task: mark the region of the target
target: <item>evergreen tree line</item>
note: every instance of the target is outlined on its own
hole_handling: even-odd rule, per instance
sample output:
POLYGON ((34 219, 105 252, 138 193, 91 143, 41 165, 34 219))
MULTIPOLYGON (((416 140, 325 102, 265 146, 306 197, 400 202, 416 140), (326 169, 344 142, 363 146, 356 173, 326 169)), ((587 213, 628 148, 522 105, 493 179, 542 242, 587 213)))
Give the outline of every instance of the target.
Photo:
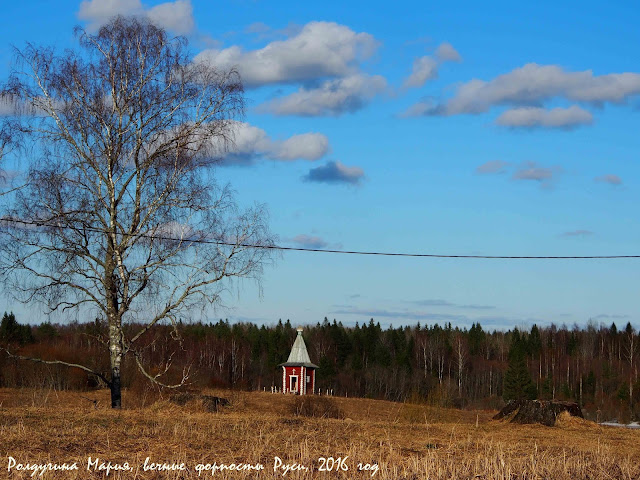
MULTIPOLYGON (((437 324, 382 328, 375 320, 349 327, 328 318, 305 328, 303 335, 312 361, 318 365, 316 384, 318 393, 377 398, 395 401, 424 401, 439 405, 497 408, 506 400, 518 397, 577 401, 588 414, 605 418, 633 418, 640 412, 640 383, 638 379, 638 334, 630 324, 620 331, 616 325, 559 326, 533 327, 527 330, 485 331, 478 322, 469 329, 437 324)), ((289 320, 269 326, 220 321, 209 323, 180 322, 177 326, 158 325, 146 333, 145 346, 139 354, 151 371, 162 372, 171 364, 165 375, 167 382, 189 370, 191 385, 199 387, 218 387, 270 391, 281 386, 281 370, 278 365, 286 361, 297 332, 289 320)), ((26 325, 18 323, 14 315, 5 313, 0 326, 0 346, 25 356, 88 364, 95 370, 108 369, 109 362, 101 347, 107 336, 107 324, 100 319, 87 323, 26 325)), ((81 371, 57 365, 43 365, 0 355, 0 387, 38 386, 74 389, 101 388, 100 381, 81 371)), ((129 358, 123 369, 124 387, 135 388, 145 382, 129 358)))

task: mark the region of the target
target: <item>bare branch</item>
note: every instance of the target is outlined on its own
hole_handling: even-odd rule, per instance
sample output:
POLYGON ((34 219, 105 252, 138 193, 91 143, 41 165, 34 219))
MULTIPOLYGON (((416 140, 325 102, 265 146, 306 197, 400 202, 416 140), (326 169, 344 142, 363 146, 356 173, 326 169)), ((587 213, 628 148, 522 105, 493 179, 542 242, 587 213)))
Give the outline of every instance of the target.
POLYGON ((41 363, 51 365, 62 365, 71 368, 76 368, 84 371, 99 378, 104 381, 107 385, 111 385, 111 382, 104 375, 89 368, 83 365, 67 362, 59 360, 46 360, 38 358, 24 356, 11 353, 7 348, 0 347, 10 358, 21 360, 31 361, 37 363, 41 363))
POLYGON ((172 365, 171 358, 166 362, 163 370, 156 375, 152 375, 146 370, 142 364, 139 353, 135 351, 132 351, 136 360, 136 363, 141 373, 149 380, 153 383, 164 388, 173 389, 179 388, 188 384, 188 380, 190 375, 191 365, 183 368, 182 377, 181 381, 176 384, 167 384, 160 381, 159 378, 167 373, 172 365))

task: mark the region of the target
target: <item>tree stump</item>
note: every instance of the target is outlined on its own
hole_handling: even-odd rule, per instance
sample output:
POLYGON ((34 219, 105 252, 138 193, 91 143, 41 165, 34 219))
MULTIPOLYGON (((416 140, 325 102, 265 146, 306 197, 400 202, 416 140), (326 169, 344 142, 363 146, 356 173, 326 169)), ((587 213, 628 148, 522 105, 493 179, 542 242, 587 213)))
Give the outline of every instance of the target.
POLYGON ((511 400, 507 404, 497 415, 492 418, 495 420, 508 419, 509 423, 532 424, 542 424, 548 426, 554 426, 558 417, 561 413, 566 411, 572 416, 584 418, 578 403, 555 401, 527 400, 511 400))

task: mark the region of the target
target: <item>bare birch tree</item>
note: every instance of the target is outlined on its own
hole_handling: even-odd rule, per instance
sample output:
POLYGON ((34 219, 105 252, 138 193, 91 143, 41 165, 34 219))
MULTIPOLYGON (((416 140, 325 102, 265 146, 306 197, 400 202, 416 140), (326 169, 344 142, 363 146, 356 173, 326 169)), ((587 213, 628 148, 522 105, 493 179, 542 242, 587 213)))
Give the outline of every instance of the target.
MULTIPOLYGON (((3 160, 6 156, 12 144, 10 130, 9 126, 3 125, 0 128, 0 197, 4 196, 16 190, 9 187, 9 177, 5 169, 4 170, 3 160)), ((2 99, 0 96, 0 107, 2 103, 2 99)))
POLYGON ((634 358, 638 346, 637 344, 635 332, 629 321, 625 330, 625 354, 626 358, 629 363, 629 404, 631 409, 633 410, 633 400, 634 378, 634 358))
POLYGON ((465 366, 467 362, 467 346, 465 343, 464 338, 462 334, 457 334, 455 338, 455 342, 454 346, 455 352, 455 356, 458 373, 458 396, 462 398, 462 385, 464 370, 465 366))
POLYGON ((75 31, 81 49, 58 55, 52 49, 29 46, 16 54, 17 60, 2 95, 34 114, 12 117, 3 127, 20 138, 30 162, 27 187, 17 192, 3 213, 2 279, 23 302, 42 301, 51 310, 96 310, 107 320, 109 332, 104 346, 110 357, 110 371, 100 372, 81 365, 74 365, 102 378, 110 386, 112 408, 121 407, 121 370, 124 357, 131 357, 147 378, 163 386, 164 366, 154 375, 145 368, 141 345, 146 333, 159 322, 174 322, 188 309, 197 305, 216 304, 234 277, 259 279, 270 253, 273 242, 262 206, 240 212, 229 189, 216 187, 212 168, 233 136, 233 124, 244 112, 243 88, 238 73, 191 62, 184 38, 170 38, 165 31, 141 19, 117 17, 93 35, 79 29, 75 31), (144 326, 136 331, 122 327, 132 321, 144 326))

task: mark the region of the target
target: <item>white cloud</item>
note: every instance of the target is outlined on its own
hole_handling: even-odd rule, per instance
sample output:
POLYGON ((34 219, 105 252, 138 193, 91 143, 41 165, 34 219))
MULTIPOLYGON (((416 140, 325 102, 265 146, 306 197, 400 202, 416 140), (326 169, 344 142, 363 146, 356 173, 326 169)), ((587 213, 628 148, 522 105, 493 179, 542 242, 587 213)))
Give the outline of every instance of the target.
POLYGON ((517 180, 530 180, 539 181, 550 180, 553 176, 553 172, 550 168, 538 167, 528 167, 520 170, 514 173, 513 178, 517 180))
POLYGON ((589 112, 575 105, 568 108, 556 108, 549 110, 537 107, 526 107, 511 109, 504 112, 496 119, 496 123, 500 125, 515 128, 534 128, 538 127, 549 128, 561 128, 568 129, 583 125, 590 125, 593 121, 593 115, 589 112))
POLYGON ((246 156, 252 157, 259 154, 264 154, 270 150, 271 146, 271 141, 264 130, 243 122, 237 122, 234 126, 233 143, 229 149, 229 154, 233 155, 246 156))
POLYGON ((438 77, 438 62, 430 56, 424 56, 414 60, 412 73, 405 81, 402 85, 406 88, 413 87, 419 87, 425 84, 429 80, 438 77))
POLYGON ((476 168, 476 173, 481 174, 489 174, 504 173, 506 169, 511 163, 500 160, 491 160, 493 161, 488 161, 481 165, 476 168))
POLYGON ((222 164, 249 165, 254 163, 257 158, 262 157, 280 161, 290 161, 299 159, 313 161, 322 157, 330 151, 329 139, 324 135, 319 133, 305 133, 296 135, 284 140, 272 140, 264 130, 243 122, 237 122, 234 126, 234 140, 223 160, 222 164))
POLYGON ((463 61, 460 55, 450 43, 445 42, 438 46, 435 53, 437 58, 442 62, 446 61, 457 62, 463 61))
POLYGON ((422 115, 440 115, 477 114, 485 112, 495 105, 536 106, 553 98, 564 98, 569 100, 589 103, 598 105, 607 102, 620 103, 632 96, 640 94, 640 73, 616 73, 598 76, 594 76, 592 71, 569 72, 556 65, 542 65, 531 63, 488 81, 474 79, 459 86, 453 98, 441 104, 422 102, 409 108, 405 114, 409 116, 422 115))
POLYGON ((15 102, 6 97, 0 97, 0 117, 13 115, 17 113, 15 102))
POLYGON ((328 183, 345 183, 355 185, 359 184, 364 177, 364 171, 359 167, 350 167, 338 162, 331 161, 325 165, 311 169, 302 179, 307 182, 328 183))
POLYGON ((80 5, 77 15, 79 19, 89 22, 87 29, 94 32, 101 26, 108 22, 113 17, 119 15, 135 15, 146 16, 152 22, 177 34, 182 35, 191 34, 194 30, 195 24, 190 0, 177 0, 173 2, 166 2, 150 8, 142 4, 140 0, 83 0, 80 5))
POLYGON ((89 21, 92 29, 96 29, 101 25, 109 21, 113 16, 120 15, 127 15, 140 14, 143 10, 140 0, 85 0, 81 2, 77 15, 79 19, 89 21))
POLYGON ((304 234, 300 234, 291 239, 291 243, 293 243, 297 246, 302 248, 317 249, 323 249, 328 247, 329 243, 320 237, 304 234))
POLYGON ((605 183, 612 185, 617 186, 621 185, 623 183, 621 178, 617 175, 613 174, 607 174, 595 178, 595 181, 605 183))
POLYGON ((193 14, 193 9, 190 0, 178 0, 174 2, 167 2, 156 6, 147 11, 147 17, 155 24, 160 25, 169 30, 179 35, 186 35, 194 31, 195 25, 193 14))
POLYGON ((250 88, 270 84, 304 82, 329 77, 342 77, 358 72, 358 62, 369 57, 377 50, 378 43, 372 35, 363 32, 357 33, 345 26, 330 22, 316 22, 309 22, 296 34, 285 40, 274 41, 259 50, 245 51, 236 45, 225 49, 208 49, 196 56, 196 61, 208 62, 220 68, 237 67, 245 85, 250 88))
POLYGON ((288 139, 281 142, 274 142, 272 148, 273 152, 272 155, 281 160, 293 160, 297 159, 316 160, 328 153, 330 149, 328 139, 325 135, 318 133, 305 133, 292 136, 288 139))
POLYGON ((404 117, 409 117, 424 116, 435 115, 439 108, 435 101, 433 99, 429 98, 416 103, 412 105, 404 112, 399 116, 404 117))
POLYGON ((418 58, 414 61, 411 74, 403 83, 403 88, 410 88, 421 87, 428 81, 438 77, 438 69, 441 64, 445 62, 460 62, 462 59, 458 52, 454 49, 452 45, 448 43, 443 43, 436 48, 435 57, 425 56, 418 58))
POLYGON ((475 172, 482 175, 493 174, 503 174, 511 170, 511 179, 519 181, 531 181, 538 182, 544 188, 551 188, 558 175, 563 173, 563 168, 556 166, 544 167, 533 161, 525 162, 517 166, 511 163, 500 160, 492 160, 476 167, 475 172))
POLYGON ((515 180, 525 180, 536 181, 547 184, 553 179, 556 174, 563 170, 559 167, 544 167, 540 166, 535 162, 527 162, 514 172, 512 178, 515 180))
MULTIPOLYGON (((245 86, 249 88, 278 84, 299 84, 298 90, 284 97, 275 99, 259 106, 258 111, 280 115, 318 116, 329 115, 335 116, 360 109, 387 88, 387 82, 382 76, 364 74, 360 68, 360 63, 375 53, 379 44, 372 35, 364 32, 356 32, 346 26, 331 22, 313 21, 304 26, 278 31, 287 38, 272 41, 262 48, 248 51, 236 45, 223 49, 208 49, 197 55, 194 61, 208 63, 222 69, 237 68, 245 86)), ((266 24, 251 24, 249 30, 262 34, 271 30, 266 24)))
POLYGON ((184 223, 173 221, 159 225, 153 232, 154 236, 166 237, 173 239, 190 239, 196 232, 191 225, 184 223))
POLYGON ((362 108, 376 95, 385 90, 387 84, 385 79, 380 76, 370 76, 362 74, 355 74, 346 77, 327 81, 317 88, 308 89, 303 87, 296 92, 285 97, 277 99, 262 105, 259 110, 280 115, 290 115, 313 116, 331 115, 336 116, 348 112, 353 112, 362 108))

